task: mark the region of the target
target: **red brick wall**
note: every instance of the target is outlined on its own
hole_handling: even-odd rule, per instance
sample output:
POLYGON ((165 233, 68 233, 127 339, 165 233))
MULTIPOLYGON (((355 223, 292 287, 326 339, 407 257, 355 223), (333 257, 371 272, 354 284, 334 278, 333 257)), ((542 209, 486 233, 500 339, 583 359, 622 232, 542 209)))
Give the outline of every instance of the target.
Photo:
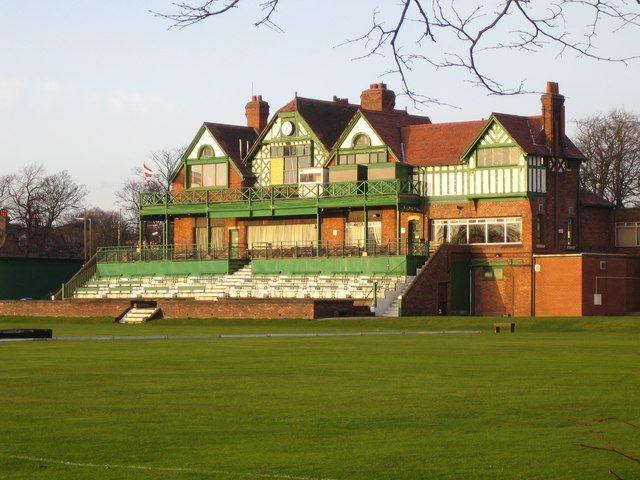
POLYGON ((612 231, 611 226, 611 211, 607 208, 586 207, 581 209, 580 214, 580 244, 582 252, 609 252, 613 244, 613 239, 611 236, 612 231))
POLYGON ((540 270, 535 273, 535 316, 579 316, 583 315, 582 266, 582 257, 576 254, 575 256, 549 257, 535 257, 535 263, 539 265, 540 270))
MULTIPOLYGON (((229 165, 229 188, 241 188, 243 185, 243 179, 242 177, 235 168, 231 165, 229 165)), ((229 160, 230 163, 232 163, 232 160, 229 160)))
POLYGON ((381 218, 382 224, 382 236, 383 244, 385 240, 394 239, 398 238, 400 232, 397 232, 397 223, 396 210, 392 208, 386 208, 382 210, 381 218))
POLYGON ((444 243, 429 260, 421 274, 403 296, 402 301, 402 312, 404 316, 433 315, 438 315, 438 283, 445 283, 448 288, 447 312, 451 311, 451 293, 449 267, 450 263, 450 251, 452 246, 444 243))
POLYGON ((322 215, 321 232, 321 237, 323 242, 333 242, 340 243, 344 242, 345 236, 345 212, 341 210, 333 210, 329 211, 324 211, 322 215), (334 236, 333 231, 335 230, 337 235, 334 236))
MULTIPOLYGON (((191 301, 159 300, 158 304, 165 318, 251 318, 258 319, 281 318, 303 318, 308 319, 341 316, 353 316, 353 301, 345 300, 235 300, 231 299, 217 302, 191 301)), ((69 300, 67 301, 0 301, 0 315, 5 316, 79 317, 116 317, 131 305, 129 300, 108 301, 69 300)))
POLYGON ((173 243, 176 245, 190 245, 195 244, 195 230, 193 224, 193 218, 189 217, 176 217, 174 220, 173 236, 174 234, 173 243))
POLYGON ((636 258, 599 255, 583 257, 583 315, 619 315, 629 312, 635 312, 640 311, 640 302, 638 293, 640 289, 640 259, 636 258), (594 293, 601 293, 602 305, 594 305, 594 293))
POLYGON ((483 275, 483 266, 473 267, 474 291, 474 314, 479 315, 485 315, 498 316, 502 315, 515 316, 531 316, 531 264, 528 260, 523 264, 495 264, 486 266, 496 269, 502 268, 503 280, 484 280, 483 275))
MULTIPOLYGON (((547 169, 546 175, 547 189, 546 195, 538 198, 534 203, 538 204, 542 201, 544 205, 544 214, 545 224, 544 228, 545 248, 536 248, 538 253, 572 253, 578 250, 575 240, 575 235, 577 231, 578 213, 578 166, 576 160, 567 160, 568 171, 551 171, 551 159, 545 158, 547 169), (574 218, 574 248, 567 245, 567 225, 569 217, 574 218)), ((536 214, 538 209, 536 205, 536 214)))

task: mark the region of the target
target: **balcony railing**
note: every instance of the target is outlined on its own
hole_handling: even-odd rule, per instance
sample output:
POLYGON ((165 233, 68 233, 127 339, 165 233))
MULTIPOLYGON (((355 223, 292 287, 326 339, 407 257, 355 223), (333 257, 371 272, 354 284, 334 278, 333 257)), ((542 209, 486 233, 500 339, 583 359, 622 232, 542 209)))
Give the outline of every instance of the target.
POLYGON ((183 245, 128 247, 99 247, 96 256, 97 263, 119 263, 165 261, 248 259, 338 257, 369 256, 375 257, 384 256, 428 256, 428 244, 421 241, 417 242, 404 239, 389 239, 378 242, 371 241, 337 242, 328 241, 324 242, 258 242, 251 244, 251 248, 246 244, 228 244, 220 247, 197 245, 183 245))
POLYGON ((238 203, 267 202, 300 199, 380 196, 399 195, 403 194, 419 196, 420 192, 420 185, 408 180, 389 179, 387 180, 374 180, 354 182, 336 182, 323 185, 287 185, 267 187, 254 187, 234 188, 218 190, 191 190, 175 192, 151 192, 141 193, 141 207, 173 205, 183 205, 225 203, 238 203))

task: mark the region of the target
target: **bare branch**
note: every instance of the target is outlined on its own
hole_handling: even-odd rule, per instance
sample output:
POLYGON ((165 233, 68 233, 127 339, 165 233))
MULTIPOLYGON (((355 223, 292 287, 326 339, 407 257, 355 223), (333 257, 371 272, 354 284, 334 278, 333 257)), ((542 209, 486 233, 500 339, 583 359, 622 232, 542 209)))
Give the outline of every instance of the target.
MULTIPOLYGON (((211 17, 221 15, 237 7, 241 0, 207 0, 202 5, 194 6, 187 3, 174 3, 173 5, 179 9, 179 13, 173 14, 167 14, 151 11, 155 16, 165 18, 173 22, 172 27, 176 27, 181 29, 193 25, 211 17)), ((254 23, 254 26, 266 25, 274 29, 281 31, 279 27, 271 21, 271 17, 276 11, 279 0, 269 0, 261 4, 261 9, 267 13, 261 19, 254 23)))
MULTIPOLYGON (((507 51, 535 52, 555 46, 559 57, 571 52, 579 58, 627 64, 640 59, 640 55, 615 56, 615 52, 603 52, 599 50, 600 39, 626 29, 638 29, 640 25, 640 12, 624 0, 555 0, 551 2, 533 2, 529 0, 505 0, 494 2, 470 2, 466 0, 401 0, 393 6, 387 6, 384 14, 377 6, 373 11, 371 27, 366 31, 338 45, 361 44, 365 52, 354 59, 358 60, 389 54, 393 66, 385 74, 399 75, 403 92, 418 103, 437 102, 436 98, 424 97, 412 88, 411 73, 418 64, 428 65, 435 70, 451 68, 464 70, 470 83, 497 95, 512 95, 530 92, 524 89, 524 79, 515 86, 502 85, 500 72, 489 68, 486 55, 507 51), (587 22, 575 25, 576 16, 588 17, 587 22)), ((181 28, 227 12, 238 5, 240 0, 209 0, 199 6, 192 6, 188 2, 173 4, 181 10, 175 14, 155 14, 173 21, 173 26, 181 28)), ((283 31, 271 21, 280 0, 266 0, 261 5, 263 14, 254 25, 265 25, 283 31)))

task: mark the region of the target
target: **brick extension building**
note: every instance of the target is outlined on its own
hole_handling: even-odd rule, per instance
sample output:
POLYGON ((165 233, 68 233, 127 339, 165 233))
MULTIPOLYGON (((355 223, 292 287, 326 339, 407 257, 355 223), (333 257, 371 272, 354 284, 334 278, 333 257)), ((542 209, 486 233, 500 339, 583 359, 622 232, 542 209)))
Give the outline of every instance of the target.
POLYGON ((557 315, 614 314, 640 310, 636 296, 640 263, 632 254, 638 253, 640 212, 614 210, 610 204, 579 188, 579 167, 586 159, 565 134, 564 98, 555 83, 548 83, 540 116, 521 116, 493 113, 487 120, 440 124, 395 108, 395 94, 383 84, 374 84, 362 93, 359 105, 341 98, 325 101, 296 97, 269 118, 269 105, 258 95, 246 105, 247 127, 205 122, 188 148, 173 177, 173 190, 168 194, 142 194, 140 220, 162 220, 165 226, 164 266, 150 269, 121 255, 103 256, 102 275, 134 269, 140 273, 178 273, 188 260, 188 273, 219 274, 251 261, 254 273, 289 275, 355 273, 411 274, 429 257, 425 267, 402 294, 402 314, 557 315))

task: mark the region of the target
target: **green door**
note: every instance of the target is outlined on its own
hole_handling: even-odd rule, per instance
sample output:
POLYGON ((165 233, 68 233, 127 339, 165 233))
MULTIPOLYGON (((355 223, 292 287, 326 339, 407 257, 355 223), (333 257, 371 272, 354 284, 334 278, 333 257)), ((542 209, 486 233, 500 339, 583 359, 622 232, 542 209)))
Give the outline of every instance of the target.
POLYGON ((229 229, 229 259, 237 259, 239 256, 239 229, 229 229))
POLYGON ((410 255, 415 255, 414 246, 419 243, 420 238, 419 221, 417 220, 410 220, 408 223, 408 244, 409 248, 407 253, 410 255))

